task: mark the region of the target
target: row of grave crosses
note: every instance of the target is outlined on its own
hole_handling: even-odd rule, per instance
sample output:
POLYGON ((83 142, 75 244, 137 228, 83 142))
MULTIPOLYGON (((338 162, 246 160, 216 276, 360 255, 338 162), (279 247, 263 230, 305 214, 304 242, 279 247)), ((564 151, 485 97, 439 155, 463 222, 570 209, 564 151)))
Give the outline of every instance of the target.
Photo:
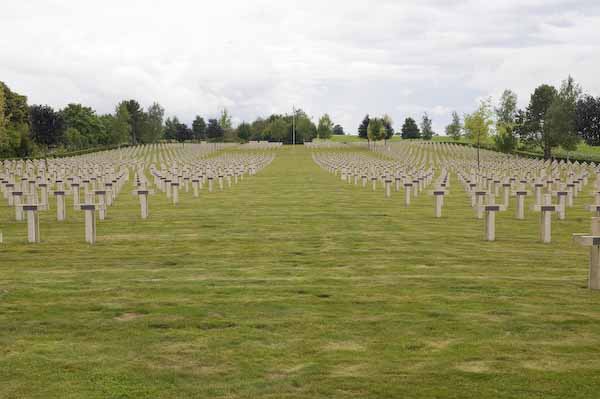
MULTIPOLYGON (((516 197, 515 218, 525 219, 525 198, 533 192, 534 198, 533 210, 540 213, 540 240, 545 243, 551 243, 551 214, 556 213, 560 221, 566 218, 566 209, 572 207, 574 200, 588 183, 589 176, 596 176, 593 189, 594 204, 586 205, 585 209, 595 214, 591 223, 591 234, 573 234, 573 240, 578 244, 590 248, 588 287, 595 290, 600 290, 600 216, 600 171, 595 163, 587 165, 562 161, 543 161, 519 158, 495 153, 488 153, 483 167, 478 174, 474 167, 473 154, 452 145, 433 145, 451 157, 430 157, 435 165, 453 170, 457 175, 465 190, 471 196, 471 203, 479 219, 485 214, 485 238, 489 241, 495 241, 495 213, 506 210, 510 204, 510 197, 516 197), (502 188, 503 204, 496 204, 496 198, 502 188), (556 204, 552 203, 552 197, 556 197, 556 204)), ((396 151, 396 157, 410 155, 411 150, 401 146, 401 151, 396 151)), ((443 197, 443 191, 438 192, 434 190, 433 194, 443 197)), ((436 217, 440 205, 436 200, 436 217)), ((423 148, 428 145, 421 143, 417 147, 423 148)))
MULTIPOLYGON (((37 243, 41 241, 39 223, 39 211, 49 211, 51 207, 49 197, 55 197, 57 221, 61 222, 67 219, 67 197, 72 197, 73 208, 84 212, 86 242, 93 244, 96 240, 96 212, 100 220, 105 220, 108 210, 129 180, 130 168, 135 171, 133 194, 139 197, 142 220, 148 218, 148 197, 155 192, 150 187, 151 183, 146 178, 144 161, 133 159, 124 159, 124 155, 133 154, 132 150, 125 152, 118 150, 108 153, 105 158, 94 154, 89 157, 44 161, 9 161, 0 165, 0 190, 9 207, 13 207, 16 222, 27 219, 28 242, 37 243), (118 160, 114 154, 118 151, 118 160)), ((209 183, 209 191, 212 191, 212 180, 217 177, 220 190, 224 190, 224 179, 229 186, 243 179, 245 175, 253 175, 270 164, 276 155, 252 152, 248 153, 225 154, 208 160, 201 158, 206 155, 203 151, 198 154, 201 160, 179 153, 185 161, 171 159, 171 153, 162 158, 172 166, 169 171, 163 162, 160 172, 153 163, 149 168, 156 186, 177 204, 180 184, 189 192, 190 182, 196 198, 203 184, 209 183)), ((268 145, 268 150, 277 147, 268 145)))
POLYGON ((337 176, 339 175, 341 180, 350 184, 359 185, 359 180, 363 188, 368 186, 369 180, 373 192, 382 187, 385 198, 391 198, 393 189, 397 193, 404 189, 404 200, 405 206, 409 206, 412 198, 416 198, 433 180, 434 174, 432 169, 424 169, 413 167, 408 167, 398 162, 382 160, 352 153, 314 153, 313 159, 320 167, 337 176))
POLYGON ((228 154, 219 157, 185 164, 174 162, 169 170, 164 163, 159 171, 154 164, 149 167, 155 185, 159 191, 164 192, 175 206, 179 201, 179 192, 182 187, 188 193, 192 189, 194 197, 198 197, 201 190, 207 185, 209 194, 215 190, 215 184, 218 184, 219 190, 223 192, 226 183, 228 188, 244 179, 244 175, 252 176, 270 164, 274 158, 274 154, 237 154, 234 158, 228 154))

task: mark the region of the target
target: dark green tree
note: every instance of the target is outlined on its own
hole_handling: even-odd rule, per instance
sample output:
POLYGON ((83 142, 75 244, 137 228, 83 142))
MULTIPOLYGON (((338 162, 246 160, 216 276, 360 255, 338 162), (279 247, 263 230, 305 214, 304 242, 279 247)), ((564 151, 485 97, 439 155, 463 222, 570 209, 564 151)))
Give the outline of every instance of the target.
POLYGON ((60 144, 64 131, 64 121, 60 113, 56 111, 51 107, 47 105, 32 105, 29 110, 30 125, 31 131, 31 139, 35 142, 47 146, 54 146, 60 144))
POLYGON ((140 104, 135 100, 131 99, 123 102, 127 108, 130 118, 131 134, 132 136, 131 141, 133 144, 137 144, 143 136, 142 130, 145 124, 145 114, 140 104))
POLYGON ((192 127, 193 139, 198 141, 205 140, 206 138, 206 124, 204 119, 200 116, 196 116, 193 122, 192 123, 192 127))
POLYGON ((370 122, 370 118, 368 114, 367 114, 363 120, 358 128, 358 135, 359 137, 364 139, 368 139, 368 127, 370 122))
POLYGON ((252 134, 252 130, 251 125, 245 122, 242 122, 237 128, 237 134, 238 138, 244 142, 245 142, 249 141, 252 134))
POLYGON ((588 144, 594 146, 600 146, 600 97, 595 98, 590 95, 586 95, 578 100, 576 110, 576 129, 579 136, 588 144))
POLYGON ((142 128, 140 129, 139 136, 140 141, 144 143, 154 143, 159 141, 163 137, 164 131, 164 127, 163 122, 165 110, 159 103, 155 102, 148 108, 146 113, 142 116, 142 128))
POLYGON ((392 118, 388 115, 384 115, 382 119, 382 121, 385 131, 384 139, 387 140, 392 138, 394 134, 393 122, 392 118))
POLYGON ((545 159, 550 158, 552 147, 557 145, 552 142, 546 134, 545 123, 547 111, 548 111, 558 93, 554 87, 546 84, 543 84, 536 88, 530 98, 530 101, 525 113, 522 123, 517 130, 524 143, 530 146, 538 146, 543 149, 545 159))
POLYGON ((207 138, 211 140, 212 141, 222 141, 224 137, 224 130, 219 123, 220 122, 216 119, 209 119, 207 128, 206 130, 207 138))
POLYGON ((344 130, 342 126, 338 124, 337 124, 332 128, 333 135, 345 135, 345 134, 344 130))
POLYGON ((405 120, 401 130, 401 137, 404 139, 417 139, 421 136, 419 128, 416 122, 413 118, 409 117, 408 116, 405 120))

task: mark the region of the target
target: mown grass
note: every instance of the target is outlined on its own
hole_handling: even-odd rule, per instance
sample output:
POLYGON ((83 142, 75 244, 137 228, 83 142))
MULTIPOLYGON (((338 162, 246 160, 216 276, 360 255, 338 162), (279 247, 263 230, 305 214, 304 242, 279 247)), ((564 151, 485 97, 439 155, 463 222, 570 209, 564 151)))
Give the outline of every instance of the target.
POLYGON ((82 215, 69 209, 69 220, 61 225, 54 221, 54 210, 41 216, 42 245, 26 245, 26 224, 12 222, 12 211, 1 201, 0 216, 6 242, 0 248, 0 398, 332 398, 485 398, 597 398, 600 387, 600 293, 586 289, 588 251, 571 243, 571 233, 589 231, 590 214, 581 209, 592 200, 588 192, 578 198, 566 221, 553 221, 553 245, 538 243, 538 217, 530 212, 524 222, 513 219, 513 208, 497 217, 497 243, 483 242, 483 222, 475 219, 464 191, 453 181, 442 219, 433 219, 433 199, 423 194, 406 210, 401 193, 386 200, 382 193, 343 183, 314 165, 306 148, 284 148, 269 168, 225 192, 203 193, 198 200, 183 192, 178 208, 169 204, 162 194, 150 198, 150 220, 139 221, 137 200, 126 188, 98 228, 98 245, 84 244, 82 215))

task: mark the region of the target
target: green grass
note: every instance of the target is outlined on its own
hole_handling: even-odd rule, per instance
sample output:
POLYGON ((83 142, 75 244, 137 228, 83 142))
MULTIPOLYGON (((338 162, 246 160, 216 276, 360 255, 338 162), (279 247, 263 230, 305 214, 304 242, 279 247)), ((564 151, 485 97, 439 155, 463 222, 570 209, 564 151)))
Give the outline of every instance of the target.
POLYGON ((5 239, 0 251, 0 398, 513 398, 597 398, 600 387, 600 293, 586 290, 588 251, 571 243, 571 232, 589 232, 590 215, 581 208, 592 201, 587 189, 562 221, 553 221, 553 245, 543 245, 537 241, 538 217, 529 211, 524 222, 513 219, 513 208, 497 217, 497 242, 483 242, 483 222, 476 219, 463 190, 453 181, 442 219, 433 219, 433 198, 423 194, 406 210, 401 193, 386 200, 382 193, 346 184, 314 165, 307 149, 286 147, 268 168, 225 192, 203 193, 198 200, 183 192, 178 208, 168 204, 164 194, 150 197, 150 220, 139 220, 137 199, 125 189, 98 228, 98 245, 84 244, 82 214, 69 208, 69 220, 61 225, 54 221, 54 210, 41 216, 41 245, 26 245, 26 224, 13 222, 12 211, 0 200, 0 218, 5 239))

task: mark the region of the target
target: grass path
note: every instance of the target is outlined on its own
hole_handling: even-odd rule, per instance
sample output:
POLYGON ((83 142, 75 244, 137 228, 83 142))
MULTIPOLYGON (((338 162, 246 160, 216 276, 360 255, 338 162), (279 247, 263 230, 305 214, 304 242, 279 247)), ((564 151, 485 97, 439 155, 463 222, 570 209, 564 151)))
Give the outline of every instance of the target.
POLYGON ((68 223, 54 223, 54 210, 41 216, 42 245, 26 245, 26 225, 12 221, 12 209, 0 201, 0 220, 6 243, 0 247, 0 398, 252 398, 385 398, 400 397, 423 398, 524 398, 597 398, 600 386, 600 294, 586 290, 587 251, 571 244, 570 233, 588 231, 590 214, 580 209, 592 199, 587 193, 576 200, 565 221, 553 221, 553 245, 537 243, 538 218, 529 213, 526 221, 513 220, 513 209, 497 217, 497 243, 482 242, 483 222, 475 219, 466 196, 454 181, 441 219, 433 219, 433 199, 422 195, 406 210, 401 194, 386 200, 383 193, 348 185, 314 165, 306 148, 283 148, 271 166, 227 191, 194 198, 183 192, 177 209, 168 203, 164 195, 150 197, 150 220, 139 221, 137 200, 126 188, 98 228, 98 245, 91 247, 83 242, 83 215, 70 209, 68 223))

